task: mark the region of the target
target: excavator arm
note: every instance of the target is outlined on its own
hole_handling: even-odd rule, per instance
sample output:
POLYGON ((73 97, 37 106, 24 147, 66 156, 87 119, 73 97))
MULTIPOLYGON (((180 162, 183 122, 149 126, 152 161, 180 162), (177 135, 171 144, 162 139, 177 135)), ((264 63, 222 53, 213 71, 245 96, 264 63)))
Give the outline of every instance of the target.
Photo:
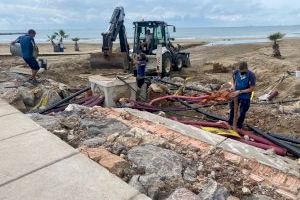
POLYGON ((129 46, 126 34, 126 30, 124 24, 125 13, 123 7, 116 7, 112 15, 110 22, 110 26, 107 32, 102 33, 103 38, 102 51, 106 56, 112 53, 113 42, 116 41, 118 35, 119 35, 120 45, 121 52, 125 52, 129 59, 129 46))

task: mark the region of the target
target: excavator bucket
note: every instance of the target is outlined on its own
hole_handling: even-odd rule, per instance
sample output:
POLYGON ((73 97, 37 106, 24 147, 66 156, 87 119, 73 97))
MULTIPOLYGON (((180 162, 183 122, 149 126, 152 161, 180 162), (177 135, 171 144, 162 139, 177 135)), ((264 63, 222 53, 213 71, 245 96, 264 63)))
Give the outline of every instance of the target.
POLYGON ((90 54, 90 64, 91 68, 106 69, 121 69, 128 70, 129 68, 129 63, 128 58, 126 53, 120 52, 115 52, 107 55, 106 55, 103 53, 94 53, 90 54))

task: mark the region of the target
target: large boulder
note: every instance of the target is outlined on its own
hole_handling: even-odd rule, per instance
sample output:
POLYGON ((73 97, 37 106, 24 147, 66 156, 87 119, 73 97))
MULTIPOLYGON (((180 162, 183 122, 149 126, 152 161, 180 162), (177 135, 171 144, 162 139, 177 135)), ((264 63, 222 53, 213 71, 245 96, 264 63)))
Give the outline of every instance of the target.
POLYGON ((128 151, 128 159, 136 165, 140 167, 144 167, 145 169, 146 174, 150 174, 154 173, 162 177, 170 178, 171 177, 181 177, 182 167, 182 163, 183 157, 178 154, 172 151, 155 146, 151 145, 142 145, 144 146, 139 146, 135 147, 128 151))

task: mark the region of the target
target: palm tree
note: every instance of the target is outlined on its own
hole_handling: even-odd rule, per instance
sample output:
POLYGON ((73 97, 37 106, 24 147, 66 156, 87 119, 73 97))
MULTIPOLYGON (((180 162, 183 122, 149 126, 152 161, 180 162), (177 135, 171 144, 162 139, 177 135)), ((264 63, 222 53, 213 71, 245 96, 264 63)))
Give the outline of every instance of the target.
POLYGON ((52 36, 47 35, 49 43, 50 41, 53 47, 53 51, 55 52, 59 52, 59 48, 58 44, 56 44, 54 40, 56 39, 56 35, 54 34, 50 35, 52 36))
POLYGON ((69 35, 65 33, 65 31, 61 29, 59 31, 54 33, 58 38, 59 36, 59 43, 60 51, 63 52, 64 50, 63 40, 67 38, 68 38, 69 35))
POLYGON ((285 34, 278 32, 273 34, 272 34, 269 36, 268 37, 269 40, 273 41, 273 47, 272 45, 273 51, 273 56, 277 58, 281 58, 281 53, 279 47, 278 40, 282 39, 285 35, 285 34))
POLYGON ((69 35, 65 33, 65 31, 61 29, 59 31, 54 33, 58 38, 59 36, 59 40, 62 44, 63 40, 64 39, 65 39, 69 37, 69 35))
POLYGON ((78 41, 81 39, 77 37, 75 38, 71 38, 73 39, 71 40, 75 42, 74 47, 74 49, 75 51, 79 51, 79 48, 78 41))

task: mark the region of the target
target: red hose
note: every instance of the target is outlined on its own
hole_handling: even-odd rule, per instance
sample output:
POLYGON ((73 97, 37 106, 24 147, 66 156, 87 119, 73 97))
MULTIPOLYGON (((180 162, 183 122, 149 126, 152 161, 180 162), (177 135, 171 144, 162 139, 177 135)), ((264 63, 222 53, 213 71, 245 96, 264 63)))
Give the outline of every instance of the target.
POLYGON ((209 97, 209 95, 205 95, 198 97, 194 97, 180 96, 172 95, 168 95, 166 96, 160 97, 152 100, 149 104, 151 105, 156 102, 159 101, 167 99, 177 99, 192 100, 201 100, 209 97))
POLYGON ((243 143, 248 144, 252 146, 254 146, 265 150, 272 149, 273 149, 275 153, 279 155, 284 156, 286 155, 287 151, 286 149, 280 147, 276 147, 269 145, 255 142, 251 141, 249 141, 242 139, 236 139, 239 141, 243 143))

